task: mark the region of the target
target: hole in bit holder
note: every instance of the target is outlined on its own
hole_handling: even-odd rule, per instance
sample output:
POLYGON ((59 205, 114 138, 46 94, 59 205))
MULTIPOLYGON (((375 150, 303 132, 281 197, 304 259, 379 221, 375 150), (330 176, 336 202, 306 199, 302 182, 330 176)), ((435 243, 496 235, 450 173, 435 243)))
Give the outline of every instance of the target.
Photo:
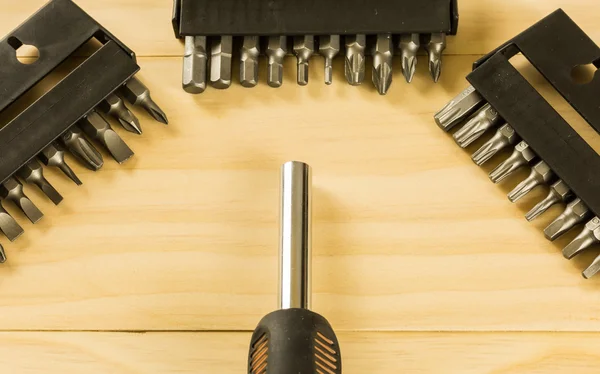
POLYGON ((515 130, 518 135, 529 145, 596 215, 600 215, 600 157, 585 141, 519 72, 508 60, 520 52, 594 129, 600 133, 600 106, 597 101, 600 96, 600 74, 596 74, 591 82, 583 85, 572 81, 571 72, 575 66, 592 63, 600 67, 600 49, 563 10, 559 9, 513 39, 474 63, 474 69, 466 78, 476 90, 515 130))

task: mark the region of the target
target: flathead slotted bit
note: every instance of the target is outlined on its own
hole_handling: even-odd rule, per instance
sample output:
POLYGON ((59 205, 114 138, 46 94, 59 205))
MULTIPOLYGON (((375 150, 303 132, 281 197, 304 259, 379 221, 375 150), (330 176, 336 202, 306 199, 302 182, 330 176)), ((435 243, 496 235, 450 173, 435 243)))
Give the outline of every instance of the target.
POLYGON ((581 199, 577 198, 575 200, 568 204, 563 213, 562 213, 543 231, 547 239, 553 241, 567 232, 577 225, 583 222, 590 217, 591 213, 588 207, 583 202, 581 199))
POLYGON ((446 47, 446 34, 442 33, 433 33, 430 37, 428 42, 425 46, 426 51, 428 52, 429 60, 429 70, 431 75, 434 82, 438 82, 441 74, 442 66, 442 54, 446 47))
POLYGON ((587 223, 580 234, 569 244, 563 249, 563 254, 565 258, 570 259, 587 250, 596 244, 600 243, 600 218, 595 217, 587 223))
POLYGON ((134 155, 133 152, 116 132, 112 128, 108 122, 98 113, 96 111, 92 111, 78 123, 79 125, 88 136, 102 144, 110 153, 118 163, 122 163, 126 161, 134 155))
POLYGON ((454 98, 434 116, 435 121, 444 131, 448 131, 460 123, 479 108, 485 101, 472 85, 470 86, 454 98))
POLYGON ((282 86, 283 82, 283 64, 285 56, 287 52, 287 37, 283 36, 272 36, 268 38, 268 43, 266 51, 266 54, 268 58, 268 74, 267 79, 269 87, 277 88, 282 86))
POLYGON ((4 183, 0 185, 0 198, 13 202, 27 217, 34 224, 38 222, 43 216, 43 214, 23 192, 23 186, 15 177, 11 177, 4 182, 4 183))
POLYGON ((507 178, 517 170, 522 167, 528 165, 536 156, 529 145, 522 140, 515 148, 512 154, 503 162, 494 169, 490 174, 490 178, 493 183, 498 183, 507 178))
POLYGON ((401 34, 399 41, 399 48, 401 52, 402 66, 403 74, 407 82, 411 83, 414 77, 416 71, 417 63, 417 54, 420 48, 420 35, 415 33, 411 34, 401 34))
POLYGON ((345 68, 345 75, 347 80, 350 85, 356 86, 360 85, 364 81, 365 73, 365 59, 366 35, 362 34, 350 35, 345 38, 346 47, 345 68))
POLYGON ((303 36, 294 36, 294 45, 293 50, 295 55, 297 59, 297 81, 298 85, 304 86, 308 84, 309 78, 309 61, 313 54, 315 49, 314 36, 310 35, 303 36))
POLYGON ((594 276, 600 272, 600 256, 599 256, 595 258, 595 259, 589 267, 585 269, 583 273, 582 274, 585 279, 589 279, 594 276))
POLYGON ((326 36, 321 36, 319 42, 319 50, 320 54, 324 57, 325 61, 325 82, 327 85, 331 85, 333 80, 333 60, 337 55, 340 51, 340 35, 328 35, 326 36))
POLYGON ((210 82, 213 87, 219 89, 226 89, 231 86, 232 78, 232 64, 233 42, 232 36, 221 36, 212 41, 211 53, 210 72, 210 82))
POLYGON ((31 160, 18 171, 16 174, 26 182, 37 186, 56 206, 61 202, 62 202, 63 198, 60 194, 47 180, 44 176, 43 172, 43 168, 41 164, 35 159, 31 160))
POLYGON ((485 132, 501 123, 502 119, 494 108, 492 108, 490 104, 485 104, 464 126, 453 135, 454 140, 462 149, 467 147, 481 137, 485 132))
POLYGON ((41 152, 39 156, 40 160, 47 166, 51 166, 59 168, 62 172, 74 182, 78 185, 82 185, 81 181, 70 167, 65 160, 65 153, 58 144, 52 143, 41 152))
POLYGON ((573 195, 571 190, 563 180, 559 180, 550 187, 549 195, 546 198, 537 204, 526 214, 526 218, 528 221, 532 221, 544 213, 551 207, 556 204, 569 200, 573 195))
POLYGON ((0 230, 11 242, 15 240, 24 233, 23 229, 11 215, 6 211, 2 205, 0 200, 0 230))
POLYGON ((249 88, 254 87, 258 84, 259 64, 259 57, 260 53, 259 38, 258 36, 244 36, 243 43, 241 50, 240 77, 240 82, 243 87, 249 88))
POLYGON ((373 60, 373 66, 372 81, 380 95, 385 95, 388 91, 392 83, 392 73, 393 51, 392 34, 379 34, 377 36, 375 45, 372 52, 373 60))
POLYGON ((513 189, 508 195, 508 197, 511 202, 515 202, 522 198, 538 186, 545 185, 555 178, 555 174, 547 163, 543 161, 541 161, 532 167, 530 175, 513 189))
POLYGON ((480 166, 487 162, 499 152, 511 145, 515 145, 520 139, 513 128, 509 125, 505 124, 498 129, 494 136, 490 139, 471 156, 476 165, 480 166))
POLYGON ((164 124, 168 124, 168 119, 166 115, 153 100, 149 90, 139 79, 133 77, 120 89, 125 99, 126 99, 133 105, 138 105, 142 107, 156 120, 164 124))
POLYGON ((111 94, 99 104, 98 109, 102 112, 118 120, 121 125, 128 131, 141 135, 142 133, 142 128, 138 119, 126 106, 122 99, 118 96, 114 94, 111 94))
POLYGON ((206 80, 208 59, 207 52, 207 40, 206 36, 185 36, 185 44, 183 66, 183 72, 182 85, 184 90, 189 93, 196 94, 204 92, 206 88, 206 80))
POLYGON ((63 134, 61 138, 63 144, 71 153, 78 160, 85 166, 91 170, 96 171, 102 167, 104 162, 102 156, 94 146, 85 138, 81 129, 77 126, 73 126, 63 134))

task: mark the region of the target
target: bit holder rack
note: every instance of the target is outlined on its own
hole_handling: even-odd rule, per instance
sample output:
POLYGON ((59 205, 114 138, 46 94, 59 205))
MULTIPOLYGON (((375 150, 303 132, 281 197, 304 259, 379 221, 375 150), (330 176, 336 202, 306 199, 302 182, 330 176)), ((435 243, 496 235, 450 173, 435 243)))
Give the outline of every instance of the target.
MULTIPOLYGON (((456 104, 467 96, 478 95, 484 100, 468 109, 469 105, 463 107, 464 112, 455 111, 454 120, 450 121, 452 109, 461 107, 451 103, 436 115, 436 121, 446 132, 460 122, 460 116, 464 118, 483 102, 491 105, 492 110, 512 128, 520 140, 524 141, 533 153, 533 161, 544 161, 554 175, 552 180, 537 181, 536 185, 554 181, 562 181, 571 191, 571 202, 566 212, 571 215, 567 226, 565 232, 577 223, 589 222, 584 231, 564 251, 565 257, 570 258, 600 241, 597 219, 591 219, 600 216, 600 157, 592 148, 562 117, 522 75, 508 60, 520 52, 589 124, 600 134, 600 107, 597 102, 600 95, 600 74, 596 74, 591 82, 584 84, 576 83, 571 76, 572 68, 592 63, 600 68, 600 48, 577 25, 565 12, 559 9, 516 37, 474 63, 473 71, 466 77, 472 86, 455 100, 456 104), (569 209, 575 209, 575 216, 569 209)), ((587 278, 600 271, 600 257, 582 274, 587 278)), ((545 235, 552 240, 556 237, 548 231, 554 231, 549 226, 545 235)))

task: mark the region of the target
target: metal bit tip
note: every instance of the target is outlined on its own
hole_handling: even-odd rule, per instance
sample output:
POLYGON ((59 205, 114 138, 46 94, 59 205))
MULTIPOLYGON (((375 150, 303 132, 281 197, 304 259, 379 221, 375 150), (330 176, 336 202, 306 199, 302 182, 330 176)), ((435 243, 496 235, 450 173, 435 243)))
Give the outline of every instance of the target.
POLYGON ((62 135, 62 141, 65 146, 72 154, 76 158, 85 166, 91 170, 96 171, 102 167, 104 162, 102 156, 94 146, 85 138, 81 129, 77 126, 73 126, 62 135))
POLYGON ((304 86, 308 84, 309 76, 309 61, 313 54, 315 49, 314 36, 310 35, 304 36, 298 36, 294 37, 294 53, 297 58, 297 81, 298 85, 304 86))
POLYGON ((12 177, 4 182, 0 187, 0 198, 11 201, 20 209, 21 209, 31 222, 35 224, 43 217, 43 214, 23 192, 23 185, 19 181, 12 177))
POLYGON ((591 221, 587 223, 580 234, 569 244, 563 249, 563 254, 566 259, 571 259, 591 247, 595 244, 600 243, 600 218, 594 217, 591 221))
POLYGON ((518 141, 518 137, 512 127, 506 124, 497 130, 496 134, 478 150, 473 154, 472 159, 479 167, 488 161, 499 152, 510 145, 514 145, 518 141))
POLYGON ((204 92, 206 88, 206 78, 208 57, 207 56, 207 40, 205 36, 185 36, 185 47, 183 65, 183 69, 182 86, 185 91, 192 94, 198 94, 204 92))
POLYGON ((548 196, 543 200, 537 204, 526 214, 526 218, 528 221, 532 221, 544 213, 551 207, 556 204, 563 202, 572 197, 572 193, 570 189, 563 180, 559 180, 552 185, 549 192, 548 196))
POLYGON ((489 176, 493 183, 498 183, 505 179, 520 168, 526 165, 535 158, 535 155, 527 143, 521 141, 515 148, 515 149, 511 156, 493 170, 489 176))
POLYGON ((39 157, 46 166, 52 166, 57 167, 68 177, 79 186, 83 184, 74 172, 68 165, 65 160, 64 156, 64 152, 57 143, 53 143, 47 147, 40 153, 39 157))
POLYGON ((380 95, 385 95, 389 89, 392 83, 392 69, 393 47, 391 34, 381 34, 377 36, 376 43, 372 51, 373 59, 373 76, 372 74, 373 83, 380 95))
POLYGON ((5 210, 0 202, 0 229, 4 234, 11 242, 15 240, 24 233, 24 231, 14 218, 5 210))
POLYGON ((43 171, 42 165, 38 161, 34 159, 29 162, 24 166, 18 170, 17 175, 25 181, 25 182, 33 184, 37 186, 56 206, 64 199, 60 194, 47 180, 44 176, 43 171))
POLYGON ((258 83, 258 78, 259 56, 260 52, 259 45, 259 36, 245 36, 243 40, 243 44, 241 49, 240 80, 241 85, 248 88, 255 87, 258 83))
POLYGON ((577 197, 574 201, 568 204, 564 212, 555 219, 544 231, 545 236, 548 240, 553 241, 555 240, 589 217, 590 212, 586 205, 577 197))
POLYGON ((362 34, 358 34, 360 35, 347 36, 346 39, 345 75, 347 80, 350 85, 356 86, 360 85, 364 81, 365 73, 365 59, 366 35, 362 34))
POLYGON ((429 57, 429 70, 431 75, 434 82, 438 82, 441 74, 442 64, 442 54, 446 47, 446 34, 442 33, 432 33, 429 41, 425 47, 428 53, 429 57))
POLYGON ((7 259, 5 251, 2 245, 0 243, 0 263, 5 263, 7 259))
POLYGON ((118 134, 114 131, 110 125, 101 115, 94 111, 93 111, 80 121, 80 125, 86 134, 103 145, 111 154, 118 163, 122 163, 126 161, 134 155, 133 151, 131 150, 118 134))
POLYGON ((153 100, 149 90, 141 81, 134 77, 132 77, 122 88, 122 92, 125 98, 133 105, 140 105, 156 120, 164 124, 168 124, 168 119, 166 115, 153 100))
POLYGON ((283 64, 284 58, 287 52, 287 38, 284 36, 271 36, 268 40, 268 45, 266 50, 266 54, 268 58, 268 84, 270 87, 277 88, 282 86, 283 82, 283 64))
POLYGON ((493 127, 499 124, 502 120, 497 111, 489 104, 485 104, 474 116, 472 119, 453 135, 455 142, 462 148, 466 148, 482 136, 486 132, 493 127))
POLYGON ((582 274, 585 279, 589 279, 596 275, 596 274, 600 272, 600 256, 598 256, 587 269, 586 268, 582 274))
POLYGON ((126 106, 121 98, 114 94, 110 94, 98 107, 102 112, 118 120, 125 130, 141 135, 142 133, 142 128, 138 119, 126 106))
POLYGON ((329 36, 321 36, 319 45, 320 45, 319 53, 324 57, 325 61, 325 82, 327 85, 331 85, 333 80, 333 60, 340 51, 340 35, 331 35, 329 36))
POLYGON ((535 188, 539 186, 547 183, 554 178, 555 174, 550 168, 544 161, 541 161, 533 167, 529 176, 512 190, 508 195, 509 200, 514 203, 526 195, 530 192, 535 188))
POLYGON ((401 51, 402 66, 403 74, 407 82, 411 83, 414 77, 416 71, 417 61, 417 53, 420 47, 420 38, 419 34, 404 34, 400 36, 399 47, 401 51))
POLYGON ((222 36, 215 39, 212 44, 210 70, 210 82, 213 87, 219 89, 226 89, 231 86, 232 78, 232 63, 233 41, 232 36, 222 36))
POLYGON ((470 86, 454 98, 434 116, 435 121, 444 131, 448 131, 460 123, 477 109, 484 101, 480 94, 475 90, 474 86, 470 86))

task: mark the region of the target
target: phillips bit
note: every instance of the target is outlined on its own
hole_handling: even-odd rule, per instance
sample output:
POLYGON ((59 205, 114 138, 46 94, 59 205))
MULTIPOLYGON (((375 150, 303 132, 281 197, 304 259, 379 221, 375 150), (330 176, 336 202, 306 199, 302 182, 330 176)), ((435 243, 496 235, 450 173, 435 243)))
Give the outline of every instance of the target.
POLYGON ((222 36, 216 38, 212 44, 211 52, 210 75, 210 82, 213 87, 219 89, 225 89, 229 88, 231 84, 232 68, 233 36, 222 36))
POLYGON ((57 206, 63 199, 59 192, 50 184, 44 176, 42 166, 37 160, 33 159, 27 163, 27 164, 17 171, 17 175, 21 178, 28 183, 34 184, 57 206))
POLYGON ((568 204, 566 208, 544 231, 544 233, 547 239, 553 241, 580 223, 584 222, 591 214, 589 208, 583 203, 581 199, 577 198, 575 200, 568 204))
POLYGON ((532 167, 530 175, 513 189, 508 195, 509 200, 514 203, 533 190, 535 187, 549 183, 556 176, 549 166, 545 161, 541 161, 532 167))
POLYGON ((74 182, 78 185, 82 185, 81 181, 72 170, 65 161, 64 152, 57 143, 53 143, 45 148, 39 155, 40 160, 47 166, 52 166, 57 167, 67 176, 74 182))
POLYGON ((340 35, 329 35, 327 36, 321 36, 319 42, 319 50, 320 54, 324 57, 325 61, 325 82, 328 86, 332 84, 333 76, 333 60, 340 51, 340 35))
POLYGON ((0 198, 11 201, 20 209, 21 209, 30 221, 35 224, 43 217, 43 214, 23 192, 23 185, 18 180, 13 177, 9 177, 0 187, 0 198))
POLYGON ((595 217, 587 223, 581 233, 569 244, 563 249, 563 254, 566 259, 571 259, 596 244, 600 243, 600 218, 595 217))
POLYGON ((600 272, 600 256, 598 256, 586 270, 584 270, 583 274, 582 274, 585 279, 589 279, 594 276, 598 273, 600 272))
POLYGON ((0 201, 0 229, 4 234, 11 242, 17 239, 21 235, 22 235, 24 231, 20 225, 16 221, 4 208, 0 201))
POLYGON ((372 80, 380 95, 385 95, 389 89, 392 83, 392 71, 393 49, 392 37, 391 34, 378 34, 375 45, 372 52, 373 60, 373 67, 372 80))
POLYGON ((365 75, 365 59, 366 35, 362 34, 357 34, 359 35, 346 36, 346 47, 345 70, 346 79, 350 85, 356 86, 363 83, 365 75))
POLYGON ((206 77, 208 57, 207 56, 207 40, 206 36, 185 36, 185 45, 183 65, 183 70, 182 85, 184 90, 189 93, 196 94, 204 92, 206 88, 206 77))
POLYGON ((96 111, 92 111, 78 123, 80 126, 87 135, 93 139, 104 145, 118 163, 122 163, 132 157, 134 153, 132 151, 121 138, 112 128, 108 122, 98 113, 96 111))
POLYGON ((138 134, 142 134, 142 129, 138 119, 126 106, 122 99, 118 96, 114 94, 110 94, 106 99, 102 101, 98 107, 99 110, 106 114, 111 116, 119 121, 123 128, 130 132, 138 134))
POLYGON ((522 141, 515 147, 514 152, 502 163, 495 168, 489 175, 492 182, 498 183, 506 178, 520 168, 526 165, 536 157, 535 153, 534 153, 526 142, 522 141))
POLYGON ((76 158, 91 170, 96 171, 100 169, 103 165, 103 160, 102 156, 90 142, 84 137, 81 129, 77 126, 73 126, 63 134, 61 139, 64 145, 73 155, 76 158))
POLYGON ((442 33, 432 33, 429 40, 425 47, 426 51, 428 52, 429 58, 429 70, 431 74, 433 81, 437 83, 439 80, 441 74, 442 62, 442 54, 446 47, 446 34, 442 33))
POLYGON ((472 159, 478 166, 482 165, 498 153, 498 152, 507 147, 515 144, 520 140, 514 129, 510 125, 506 124, 498 129, 495 135, 478 150, 473 154, 472 159))
POLYGON ((258 82, 258 78, 259 56, 260 52, 259 45, 259 36, 244 36, 243 43, 241 50, 240 79, 241 85, 248 88, 255 87, 258 82))
POLYGON ((485 104, 464 126, 453 135, 453 137, 456 142, 461 148, 465 148, 481 137, 484 133, 493 127, 497 126, 502 120, 497 111, 489 104, 485 104))
POLYGON ((294 36, 294 45, 293 49, 295 54, 297 58, 297 81, 298 85, 304 86, 308 84, 309 76, 309 60, 312 56, 314 52, 315 48, 314 40, 314 36, 310 35, 303 36, 294 36))
POLYGON ((420 47, 420 34, 401 34, 399 42, 399 48, 401 52, 402 66, 403 74, 407 82, 411 83, 415 74, 416 70, 417 62, 417 53, 420 47))
POLYGON ((134 77, 132 77, 121 89, 124 97, 133 105, 137 105, 141 106, 156 120, 164 124, 168 124, 168 120, 166 115, 152 99, 149 90, 141 81, 134 77))
POLYGON ((528 221, 532 221, 548 210, 549 208, 558 203, 565 202, 573 196, 572 192, 563 180, 559 180, 550 187, 549 195, 543 200, 536 205, 526 214, 526 218, 528 221))
POLYGON ((0 243, 0 263, 5 263, 7 259, 6 256, 3 246, 0 243))
POLYGON ((287 38, 284 36, 272 36, 268 38, 268 43, 266 51, 266 54, 268 58, 268 85, 275 88, 281 87, 283 80, 283 66, 284 58, 287 52, 287 38))
POLYGON ((445 107, 435 114, 434 118, 439 127, 446 131, 450 130, 465 119, 471 114, 476 111, 478 107, 484 103, 484 99, 480 95, 473 86, 470 86, 458 95, 448 103, 445 107))

